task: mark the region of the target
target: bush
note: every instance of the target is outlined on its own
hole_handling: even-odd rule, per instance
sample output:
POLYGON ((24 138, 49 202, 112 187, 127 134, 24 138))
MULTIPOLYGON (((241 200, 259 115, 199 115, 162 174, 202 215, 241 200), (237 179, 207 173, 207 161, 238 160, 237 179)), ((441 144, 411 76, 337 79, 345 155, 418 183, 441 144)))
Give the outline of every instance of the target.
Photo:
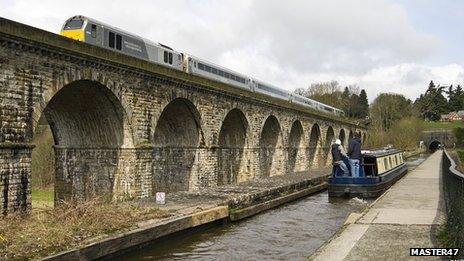
POLYGON ((424 129, 423 121, 415 117, 406 117, 394 123, 390 129, 386 131, 379 127, 375 127, 369 131, 368 139, 365 143, 365 148, 377 148, 386 146, 388 144, 393 144, 395 148, 406 150, 413 150, 417 148, 421 139, 421 133, 424 129))

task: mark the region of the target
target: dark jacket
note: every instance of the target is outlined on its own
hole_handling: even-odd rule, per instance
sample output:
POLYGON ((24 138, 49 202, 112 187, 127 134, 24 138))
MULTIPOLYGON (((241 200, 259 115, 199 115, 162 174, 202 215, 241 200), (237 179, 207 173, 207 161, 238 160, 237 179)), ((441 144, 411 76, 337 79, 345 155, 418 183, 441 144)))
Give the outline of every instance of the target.
POLYGON ((356 138, 351 139, 349 142, 347 154, 350 159, 356 159, 361 160, 361 141, 360 139, 355 137, 356 138))
POLYGON ((341 146, 337 144, 333 144, 331 147, 331 149, 333 160, 334 163, 338 161, 342 161, 342 156, 341 149, 338 147, 341 146))

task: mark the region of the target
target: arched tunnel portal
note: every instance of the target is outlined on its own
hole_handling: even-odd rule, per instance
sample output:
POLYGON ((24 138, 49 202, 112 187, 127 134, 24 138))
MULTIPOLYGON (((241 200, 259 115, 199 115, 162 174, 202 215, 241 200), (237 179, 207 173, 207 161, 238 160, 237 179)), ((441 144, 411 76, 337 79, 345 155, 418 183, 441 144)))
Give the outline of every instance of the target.
POLYGON ((431 141, 428 147, 428 150, 431 151, 435 151, 439 148, 442 143, 441 142, 437 140, 432 140, 434 141, 431 141))

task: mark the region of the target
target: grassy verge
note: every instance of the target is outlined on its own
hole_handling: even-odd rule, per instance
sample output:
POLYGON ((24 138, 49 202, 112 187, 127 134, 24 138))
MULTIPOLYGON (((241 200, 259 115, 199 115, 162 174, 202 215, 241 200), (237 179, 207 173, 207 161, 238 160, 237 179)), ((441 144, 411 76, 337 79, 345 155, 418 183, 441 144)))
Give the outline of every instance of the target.
MULTIPOLYGON (((45 209, 42 211, 33 211, 28 217, 24 217, 12 215, 0 219, 0 259, 34 259, 90 243, 97 238, 101 238, 112 233, 126 231, 130 229, 136 228, 139 221, 162 218, 170 216, 168 212, 153 208, 136 207, 128 204, 103 202, 100 198, 91 201, 79 204, 63 204, 53 209, 45 209)), ((36 198, 42 196, 48 199, 48 193, 36 193, 36 198)))
POLYGON ((53 208, 54 204, 54 191, 53 187, 47 187, 45 188, 33 188, 31 192, 32 206, 34 211, 35 210, 40 210, 53 208))
POLYGON ((438 122, 426 121, 424 123, 424 128, 427 129, 433 129, 437 128, 446 129, 452 129, 460 127, 464 127, 464 121, 443 122, 438 122))

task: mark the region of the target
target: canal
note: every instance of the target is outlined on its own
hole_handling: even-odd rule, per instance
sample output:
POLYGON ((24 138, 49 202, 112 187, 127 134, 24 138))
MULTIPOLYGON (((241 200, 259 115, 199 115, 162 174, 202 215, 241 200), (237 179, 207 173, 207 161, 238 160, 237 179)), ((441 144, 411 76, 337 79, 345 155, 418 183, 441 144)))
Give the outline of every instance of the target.
MULTIPOLYGON (((325 191, 302 199, 271 210, 240 222, 224 224, 198 230, 193 233, 186 233, 172 237, 168 239, 158 240, 149 245, 119 257, 125 260, 243 260, 303 260, 310 255, 332 236, 343 224, 350 213, 363 211, 371 201, 364 200, 357 198, 348 199, 340 198, 329 198, 327 192, 325 191)), ((428 154, 408 158, 407 163, 410 168, 414 168, 425 160, 428 154)))

